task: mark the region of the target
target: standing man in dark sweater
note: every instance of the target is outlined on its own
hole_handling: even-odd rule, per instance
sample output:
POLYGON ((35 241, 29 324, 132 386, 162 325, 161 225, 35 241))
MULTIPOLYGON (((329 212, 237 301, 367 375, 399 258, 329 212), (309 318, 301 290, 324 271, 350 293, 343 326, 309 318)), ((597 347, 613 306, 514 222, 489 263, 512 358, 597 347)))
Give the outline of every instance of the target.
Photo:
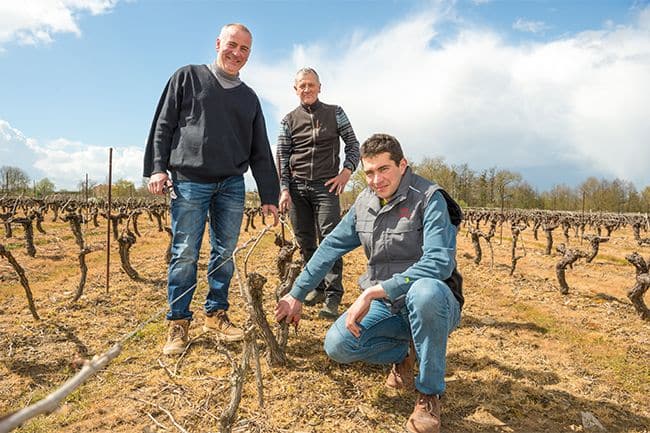
MULTIPOLYGON (((318 99, 321 87, 318 74, 311 68, 303 68, 296 73, 294 88, 301 104, 282 119, 277 148, 282 193, 279 202, 281 212, 289 210, 292 224, 305 264, 310 260, 319 243, 340 221, 340 207, 339 198, 359 161, 359 144, 348 118, 340 106, 325 104, 318 99), (340 137, 345 143, 345 160, 340 171, 340 137)), ((338 307, 343 294, 342 275, 343 261, 339 259, 316 288, 306 298, 305 305, 314 305, 326 301, 319 316, 331 319, 338 317, 338 307)))
POLYGON ((183 353, 188 343, 188 330, 192 315, 190 305, 196 285, 197 263, 202 239, 208 214, 211 246, 208 268, 209 288, 205 305, 204 331, 212 331, 227 341, 243 340, 243 331, 232 324, 227 315, 229 286, 234 270, 231 258, 238 239, 245 202, 245 187, 243 175, 250 166, 258 188, 264 214, 273 216, 276 225, 279 184, 259 100, 253 90, 240 80, 239 71, 247 63, 252 43, 252 34, 243 24, 229 24, 223 27, 216 41, 217 59, 212 65, 188 65, 175 72, 166 85, 157 107, 146 146, 143 175, 150 178, 147 189, 154 194, 163 194, 171 188, 172 239, 171 258, 168 272, 169 334, 162 353, 169 355, 183 353))

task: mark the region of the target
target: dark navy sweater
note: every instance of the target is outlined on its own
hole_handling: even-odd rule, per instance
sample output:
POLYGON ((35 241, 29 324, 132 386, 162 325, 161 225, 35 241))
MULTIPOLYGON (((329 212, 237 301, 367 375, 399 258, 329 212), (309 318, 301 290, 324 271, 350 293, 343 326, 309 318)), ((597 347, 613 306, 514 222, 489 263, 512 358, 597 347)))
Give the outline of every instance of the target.
POLYGON ((278 204, 279 182, 267 135, 264 119, 259 100, 253 90, 244 83, 231 89, 224 89, 206 65, 188 65, 175 72, 168 82, 159 101, 146 145, 143 176, 150 177, 153 173, 170 171, 174 179, 195 181, 204 183, 217 182, 227 177, 245 173, 250 165, 263 204, 278 204))

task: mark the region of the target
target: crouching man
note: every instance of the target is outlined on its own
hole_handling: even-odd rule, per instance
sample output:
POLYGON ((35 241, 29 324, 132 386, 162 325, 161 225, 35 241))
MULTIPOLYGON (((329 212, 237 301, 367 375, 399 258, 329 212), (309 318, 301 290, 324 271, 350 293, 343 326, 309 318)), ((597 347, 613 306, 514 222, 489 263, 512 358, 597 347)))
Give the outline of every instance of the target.
POLYGON ((291 291, 279 301, 276 310, 276 320, 285 320, 298 325, 305 296, 318 285, 335 261, 362 244, 368 261, 367 270, 358 280, 363 292, 343 315, 338 318, 327 333, 324 346, 329 357, 340 363, 362 361, 378 364, 394 364, 385 385, 397 389, 416 389, 417 395, 414 410, 406 424, 408 431, 416 433, 431 433, 440 431, 440 397, 445 389, 446 350, 448 335, 458 326, 463 302, 461 277, 456 268, 456 231, 462 217, 460 207, 439 186, 413 173, 407 162, 397 139, 387 134, 375 134, 361 145, 361 161, 368 185, 339 224, 322 242, 297 279, 291 291), (414 381, 413 370, 415 361, 419 361, 419 373, 414 381))

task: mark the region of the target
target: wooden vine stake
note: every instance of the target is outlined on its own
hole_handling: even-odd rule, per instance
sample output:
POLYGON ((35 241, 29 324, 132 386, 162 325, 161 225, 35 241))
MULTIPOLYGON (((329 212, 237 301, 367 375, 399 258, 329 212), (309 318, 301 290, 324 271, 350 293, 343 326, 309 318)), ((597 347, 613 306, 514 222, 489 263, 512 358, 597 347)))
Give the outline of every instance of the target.
POLYGON ((110 241, 111 221, 112 191, 112 159, 113 149, 112 146, 109 150, 109 156, 108 179, 108 198, 106 211, 107 217, 107 232, 106 255, 106 293, 109 293, 110 283, 110 241))

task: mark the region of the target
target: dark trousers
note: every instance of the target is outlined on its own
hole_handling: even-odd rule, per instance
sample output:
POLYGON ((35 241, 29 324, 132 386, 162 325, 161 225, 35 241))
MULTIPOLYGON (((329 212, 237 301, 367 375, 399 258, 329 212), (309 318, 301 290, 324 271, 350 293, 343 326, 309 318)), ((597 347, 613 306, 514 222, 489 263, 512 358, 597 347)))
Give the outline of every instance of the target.
MULTIPOLYGON (((292 206, 290 210, 290 218, 305 264, 309 261, 321 240, 333 230, 340 221, 340 207, 339 198, 334 192, 330 192, 324 184, 325 180, 311 180, 292 179, 289 190, 292 201, 292 206)), ((342 278, 343 260, 339 258, 316 289, 325 292, 328 298, 342 299, 343 291, 342 278)))

